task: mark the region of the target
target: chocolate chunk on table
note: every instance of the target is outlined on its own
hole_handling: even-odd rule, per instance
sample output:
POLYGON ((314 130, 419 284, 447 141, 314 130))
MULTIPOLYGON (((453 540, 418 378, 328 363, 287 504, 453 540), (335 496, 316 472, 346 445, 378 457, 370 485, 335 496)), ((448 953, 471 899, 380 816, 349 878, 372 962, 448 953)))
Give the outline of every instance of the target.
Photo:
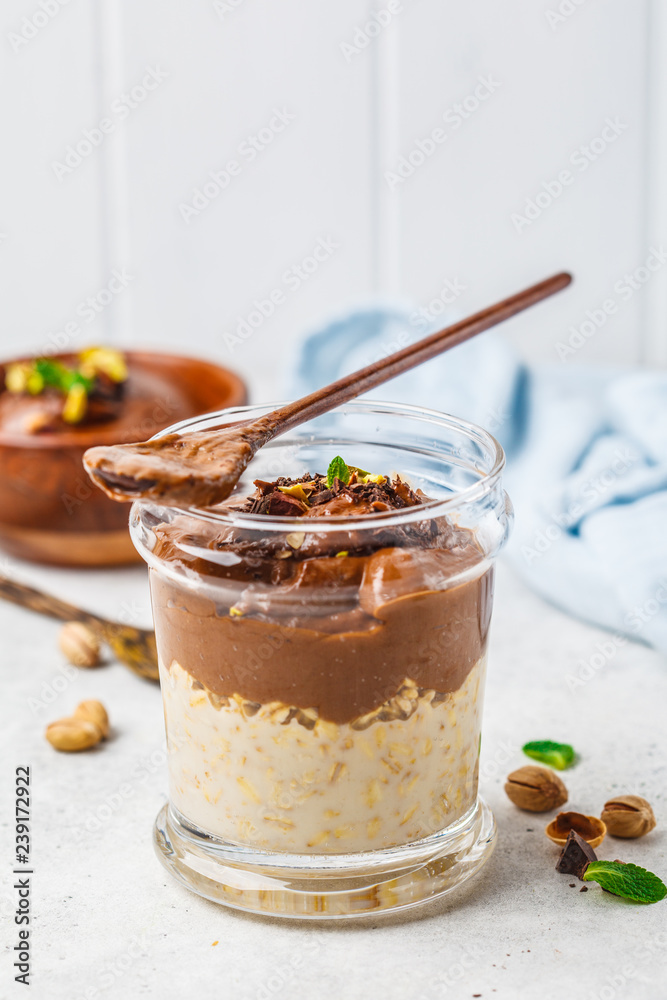
POLYGON ((576 831, 571 830, 557 862, 556 870, 561 873, 574 875, 583 880, 583 875, 590 862, 598 860, 595 851, 576 831))

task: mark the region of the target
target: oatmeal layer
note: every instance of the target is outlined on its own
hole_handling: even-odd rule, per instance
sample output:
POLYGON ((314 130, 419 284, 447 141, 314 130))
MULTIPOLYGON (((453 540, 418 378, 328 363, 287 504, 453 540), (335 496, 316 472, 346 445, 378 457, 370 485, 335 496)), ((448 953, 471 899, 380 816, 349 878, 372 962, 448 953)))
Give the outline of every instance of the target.
POLYGON ((285 852, 340 853, 388 848, 422 839, 454 823, 474 805, 477 792, 479 743, 485 663, 484 656, 469 671, 459 689, 445 694, 419 686, 412 677, 404 678, 393 696, 371 713, 340 725, 319 717, 318 712, 276 702, 257 704, 241 696, 221 697, 201 686, 176 660, 161 672, 167 731, 172 802, 184 816, 202 830, 234 843, 285 852))

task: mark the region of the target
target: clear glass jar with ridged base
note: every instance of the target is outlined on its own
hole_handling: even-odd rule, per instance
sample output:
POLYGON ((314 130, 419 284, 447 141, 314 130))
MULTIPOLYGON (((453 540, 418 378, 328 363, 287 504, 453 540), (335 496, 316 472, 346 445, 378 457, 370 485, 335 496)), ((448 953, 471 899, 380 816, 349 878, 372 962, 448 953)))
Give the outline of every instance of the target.
MULTIPOLYGON (((494 561, 508 534, 512 511, 501 484, 503 452, 490 434, 464 421, 421 408, 356 401, 272 442, 259 453, 232 499, 212 510, 182 510, 144 501, 133 506, 130 531, 149 567, 169 755, 170 798, 155 824, 157 855, 180 882, 209 899, 253 912, 296 917, 341 918, 410 907, 450 891, 477 872, 494 847, 495 825, 477 790, 487 643, 492 603, 494 561)), ((170 430, 200 430, 259 416, 267 406, 226 411, 182 424, 170 430)))

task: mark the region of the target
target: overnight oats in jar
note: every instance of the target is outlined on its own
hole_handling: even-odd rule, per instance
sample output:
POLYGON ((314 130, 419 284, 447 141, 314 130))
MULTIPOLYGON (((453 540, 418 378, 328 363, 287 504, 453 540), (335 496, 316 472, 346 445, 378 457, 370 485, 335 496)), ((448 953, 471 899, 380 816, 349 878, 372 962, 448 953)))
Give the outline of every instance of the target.
MULTIPOLYGON (((466 422, 415 407, 356 401, 270 443, 258 454, 230 499, 213 508, 185 510, 145 501, 134 504, 131 520, 132 539, 149 566, 169 756, 170 800, 158 817, 155 842, 162 861, 181 882, 208 898, 243 909, 289 916, 343 917, 410 906, 447 892, 478 870, 493 849, 495 825, 477 790, 487 641, 492 604, 494 559, 506 538, 512 513, 500 482, 503 452, 490 434, 466 422)), ((181 424, 170 431, 201 430, 261 415, 267 408, 240 408, 181 424)))

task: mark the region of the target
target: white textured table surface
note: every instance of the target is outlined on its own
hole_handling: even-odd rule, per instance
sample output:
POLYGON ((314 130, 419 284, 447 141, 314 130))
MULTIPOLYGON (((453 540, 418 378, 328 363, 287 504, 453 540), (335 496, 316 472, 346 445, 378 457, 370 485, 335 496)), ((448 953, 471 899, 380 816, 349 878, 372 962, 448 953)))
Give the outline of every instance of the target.
MULTIPOLYGON (((66 678, 56 644, 57 624, 7 605, 0 606, 2 645, 2 910, 4 926, 0 997, 25 996, 24 988, 12 982, 15 894, 11 887, 14 767, 27 763, 32 770, 33 913, 31 997, 43 1000, 166 998, 323 998, 327 1000, 437 1000, 442 997, 527 998, 661 998, 667 996, 667 903, 634 906, 593 887, 583 895, 553 870, 557 852, 543 834, 544 817, 516 811, 501 791, 506 772, 527 762, 518 749, 528 739, 551 738, 573 743, 582 757, 577 768, 563 775, 571 792, 569 808, 597 814, 610 793, 633 792, 645 795, 655 806, 659 828, 639 842, 607 839, 600 851, 603 857, 628 859, 667 876, 665 724, 667 665, 654 651, 629 643, 609 656, 588 682, 572 691, 568 679, 610 639, 606 634, 568 618, 542 602, 501 567, 494 623, 483 742, 482 790, 495 811, 499 827, 498 847, 482 874, 455 894, 408 916, 327 925, 267 920, 224 910, 187 892, 170 879, 153 854, 150 829, 167 789, 159 690, 116 665, 66 678), (44 724, 70 712, 81 699, 102 699, 112 716, 113 738, 99 750, 79 755, 57 754, 43 739, 44 724)), ((3 568, 43 584, 59 595, 139 621, 148 614, 143 571, 83 575, 32 569, 5 560, 3 568)))

